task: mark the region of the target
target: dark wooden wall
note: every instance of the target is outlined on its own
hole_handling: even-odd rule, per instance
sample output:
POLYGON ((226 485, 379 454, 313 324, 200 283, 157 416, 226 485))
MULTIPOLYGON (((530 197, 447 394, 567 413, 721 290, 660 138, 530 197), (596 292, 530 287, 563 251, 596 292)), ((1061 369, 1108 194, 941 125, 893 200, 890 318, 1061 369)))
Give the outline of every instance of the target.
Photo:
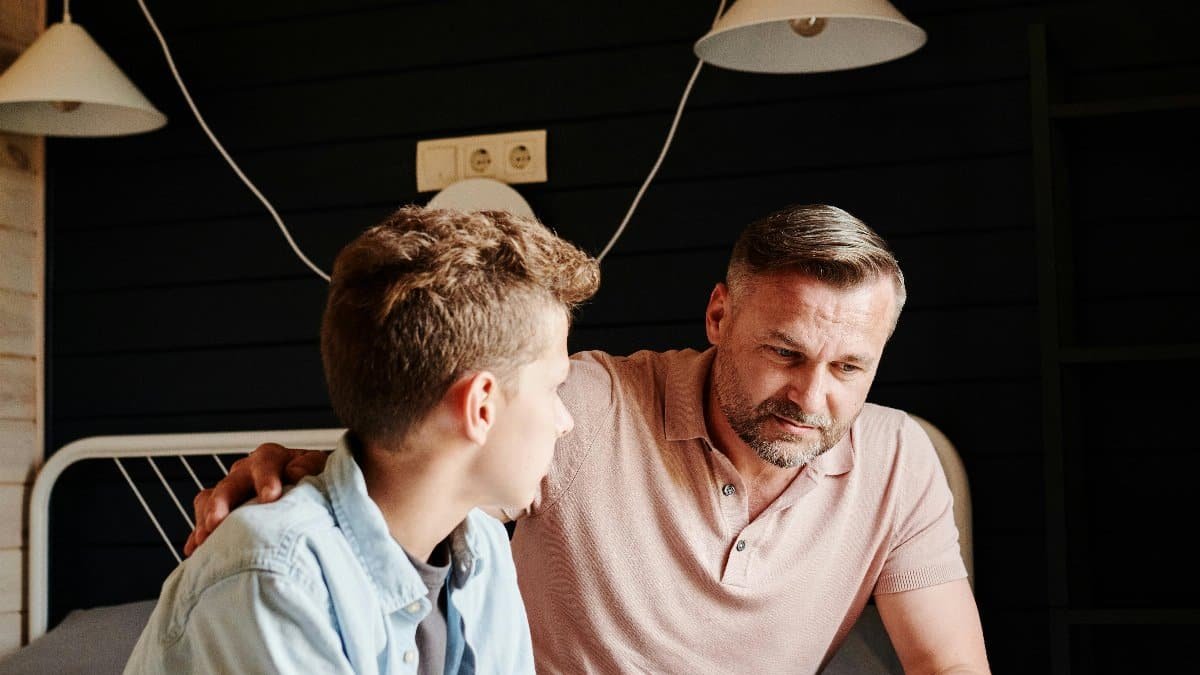
MULTIPOLYGON (((973 485, 978 598, 995 672, 1045 672, 1050 654, 1047 578, 1028 27, 1034 22, 1111 14, 1111 8, 1085 2, 1056 5, 998 0, 899 0, 898 7, 929 32, 929 44, 910 58, 864 70, 811 76, 748 75, 707 68, 701 75, 670 155, 620 245, 604 264, 602 291, 580 315, 571 345, 619 352, 703 345, 702 311, 738 230, 749 221, 788 203, 832 202, 862 217, 892 242, 908 275, 910 300, 871 397, 925 417, 941 427, 960 448, 973 485)), ((690 46, 707 28, 717 3, 648 1, 643 3, 329 0, 214 2, 151 3, 174 48, 176 60, 212 127, 285 216, 301 246, 326 270, 340 246, 399 204, 425 201, 415 190, 415 142, 427 138, 542 127, 549 131, 549 183, 519 188, 545 222, 592 251, 598 251, 620 219, 659 149, 694 59, 690 46)), ((209 146, 192 120, 134 3, 78 3, 73 13, 171 120, 162 132, 122 139, 54 141, 50 147, 50 448, 94 434, 203 431, 336 425, 324 394, 316 338, 325 287, 294 258, 270 219, 209 146)), ((1080 304, 1086 325, 1138 336, 1137 324, 1111 318, 1134 308, 1165 326, 1196 298, 1195 268, 1184 263, 1161 282, 1127 283, 1130 250, 1148 270, 1156 248, 1123 232, 1163 222, 1163 247, 1195 251, 1195 207, 1161 208, 1157 220, 1140 220, 1138 208, 1111 208, 1126 187, 1128 161, 1154 204, 1176 205, 1189 184, 1158 160, 1162 145, 1135 145, 1099 129, 1075 139, 1094 230, 1084 248, 1119 260, 1081 269, 1093 294, 1080 304)), ((73 477, 55 509, 74 515, 55 532, 55 611, 154 594, 156 574, 174 564, 154 548, 153 534, 125 534, 114 525, 143 519, 110 468, 73 477), (139 570, 113 584, 112 569, 139 570)), ((1195 63, 1147 38, 1123 61, 1086 31, 1073 42, 1084 87, 1161 79, 1195 63)), ((1136 439, 1107 470, 1116 492, 1147 480, 1172 460, 1160 458, 1144 470, 1136 439)), ((1096 400, 1097 425, 1126 413, 1143 423, 1177 399, 1134 405, 1138 391, 1096 400)))

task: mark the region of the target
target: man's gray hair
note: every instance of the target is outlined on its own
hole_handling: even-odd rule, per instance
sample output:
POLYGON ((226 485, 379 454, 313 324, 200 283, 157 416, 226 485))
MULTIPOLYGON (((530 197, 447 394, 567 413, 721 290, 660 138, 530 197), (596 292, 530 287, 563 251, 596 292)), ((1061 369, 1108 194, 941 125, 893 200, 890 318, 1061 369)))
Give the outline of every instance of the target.
POLYGON ((817 204, 789 206, 750 224, 741 234, 734 247, 727 272, 726 282, 732 292, 755 276, 780 271, 790 271, 809 275, 836 288, 850 288, 884 277, 893 279, 897 295, 897 319, 906 299, 904 278, 897 261, 886 241, 863 222, 846 211, 833 206, 817 204))

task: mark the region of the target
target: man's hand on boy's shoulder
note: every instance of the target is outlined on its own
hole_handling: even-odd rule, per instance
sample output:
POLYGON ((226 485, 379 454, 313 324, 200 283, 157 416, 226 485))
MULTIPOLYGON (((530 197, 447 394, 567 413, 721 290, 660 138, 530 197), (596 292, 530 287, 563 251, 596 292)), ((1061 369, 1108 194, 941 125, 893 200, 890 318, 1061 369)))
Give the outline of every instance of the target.
POLYGON ((274 501, 282 495, 284 485, 297 483, 306 476, 318 474, 323 470, 329 453, 323 451, 290 449, 271 442, 259 446, 247 457, 240 459, 231 466, 229 474, 214 487, 203 490, 196 495, 193 504, 196 525, 185 544, 184 554, 190 556, 216 528, 233 509, 255 497, 262 503, 274 501))

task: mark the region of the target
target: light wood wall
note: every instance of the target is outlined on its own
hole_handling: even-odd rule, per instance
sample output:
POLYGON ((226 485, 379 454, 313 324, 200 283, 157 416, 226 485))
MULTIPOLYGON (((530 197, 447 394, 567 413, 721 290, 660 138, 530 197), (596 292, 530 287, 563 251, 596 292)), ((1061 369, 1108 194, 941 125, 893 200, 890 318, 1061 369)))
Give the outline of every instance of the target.
MULTIPOLYGON (((25 561, 28 490, 35 470, 43 454, 43 385, 44 359, 43 320, 45 228, 44 219, 44 147, 42 138, 0 134, 0 656, 24 643, 24 615, 26 607, 25 561)), ((0 5, 0 68, 5 68, 40 34, 45 22, 45 0, 1 0, 0 5)))

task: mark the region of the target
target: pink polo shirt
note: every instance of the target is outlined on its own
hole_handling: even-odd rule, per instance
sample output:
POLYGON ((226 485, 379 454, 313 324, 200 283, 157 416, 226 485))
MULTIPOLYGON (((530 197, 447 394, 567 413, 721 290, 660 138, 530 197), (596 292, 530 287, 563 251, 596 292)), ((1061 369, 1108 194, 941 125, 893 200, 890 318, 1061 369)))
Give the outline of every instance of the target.
POLYGON ((575 431, 559 442, 554 464, 532 506, 522 516, 512 543, 520 585, 530 622, 538 671, 550 673, 697 672, 802 673, 817 671, 843 641, 871 595, 906 591, 967 577, 958 546, 950 492, 931 442, 918 424, 901 411, 867 404, 844 440, 804 468, 783 494, 754 520, 750 520, 745 485, 727 458, 712 447, 704 421, 704 395, 713 352, 686 351, 614 357, 597 351, 576 355, 563 397, 576 420, 575 431))

